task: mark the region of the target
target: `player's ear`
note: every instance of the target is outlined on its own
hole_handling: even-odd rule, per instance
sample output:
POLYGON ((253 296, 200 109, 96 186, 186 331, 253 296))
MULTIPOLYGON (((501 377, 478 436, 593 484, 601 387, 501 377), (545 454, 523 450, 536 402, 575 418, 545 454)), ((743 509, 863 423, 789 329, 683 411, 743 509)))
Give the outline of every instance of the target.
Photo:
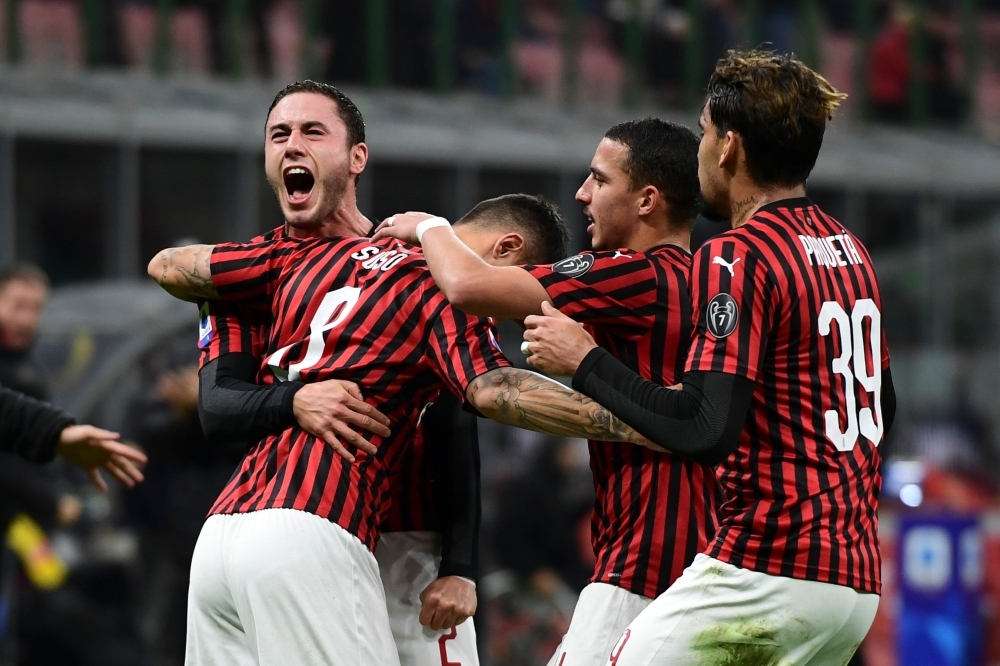
POLYGON ((736 133, 731 130, 727 131, 722 141, 722 148, 719 154, 719 168, 726 170, 734 170, 739 160, 739 153, 742 146, 742 138, 736 133))
POLYGON ((496 240, 493 250, 493 255, 496 260, 511 264, 518 263, 525 250, 525 245, 523 237, 519 234, 515 233, 507 233, 496 240))
POLYGON ((656 207, 661 199, 661 195, 656 187, 652 185, 647 185, 639 190, 638 195, 638 211, 639 215, 649 215, 656 207))
POLYGON ((368 148, 366 144, 362 142, 351 147, 350 154, 350 162, 349 173, 353 175, 360 175, 364 170, 368 160, 368 148))

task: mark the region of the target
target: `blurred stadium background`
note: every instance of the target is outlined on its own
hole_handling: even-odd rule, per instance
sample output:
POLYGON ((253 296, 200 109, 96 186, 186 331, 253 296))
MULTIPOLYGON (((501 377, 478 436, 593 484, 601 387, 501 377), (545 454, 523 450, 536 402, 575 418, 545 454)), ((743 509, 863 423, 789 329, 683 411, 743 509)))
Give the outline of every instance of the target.
MULTIPOLYGON (((141 490, 96 496, 72 472, 55 466, 35 481, 33 504, 15 482, 0 475, 0 521, 25 511, 49 536, 8 533, 0 598, 0 665, 181 665, 187 563, 205 510, 238 460, 240 451, 205 447, 193 408, 196 314, 143 280, 143 268, 156 249, 185 242, 245 239, 282 222, 261 168, 264 113, 280 85, 307 76, 338 84, 358 103, 367 121, 371 161, 361 181, 360 208, 375 219, 403 210, 426 210, 455 218, 480 199, 510 192, 539 193, 556 200, 572 223, 576 249, 587 247, 580 207, 572 200, 603 131, 619 120, 652 114, 695 125, 702 89, 716 58, 728 47, 764 43, 795 52, 852 96, 831 127, 808 192, 859 235, 876 256, 901 412, 887 444, 882 517, 886 594, 859 663, 880 666, 1000 664, 1000 125, 1000 0, 121 0, 0 0, 0 266, 28 262, 44 269, 54 286, 31 358, 52 398, 84 420, 119 430, 151 452, 149 480, 141 490), (972 533, 955 550, 898 535, 922 520, 972 520, 972 533)), ((486 496, 480 626, 484 666, 543 665, 556 645, 590 566, 587 517, 592 495, 585 447, 486 425, 481 429, 486 496)), ((511 359, 520 359, 516 327, 502 336, 511 359)), ((720 229, 701 219, 700 237, 720 229)))

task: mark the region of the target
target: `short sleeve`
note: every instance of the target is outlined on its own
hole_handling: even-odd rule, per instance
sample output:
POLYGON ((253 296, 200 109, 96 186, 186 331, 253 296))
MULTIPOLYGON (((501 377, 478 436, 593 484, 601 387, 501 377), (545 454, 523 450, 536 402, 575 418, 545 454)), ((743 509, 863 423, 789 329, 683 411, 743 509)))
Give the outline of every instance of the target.
POLYGON ((261 359, 266 352, 267 334, 267 327, 270 320, 270 308, 225 302, 203 301, 199 309, 199 329, 198 346, 200 350, 200 363, 201 367, 228 353, 246 353, 261 359))
POLYGON ((210 266, 213 285, 220 296, 220 300, 250 302, 269 307, 271 298, 276 289, 284 267, 291 259, 297 250, 308 248, 313 241, 282 240, 253 243, 227 243, 216 245, 211 255, 210 266))
POLYGON ((742 242, 731 237, 720 237, 707 242, 695 255, 691 280, 694 334, 687 364, 686 371, 722 372, 739 376, 755 381, 760 370, 769 333, 772 309, 769 270, 742 242))
POLYGON ((492 319, 467 315, 446 302, 431 319, 428 340, 428 359, 433 370, 452 393, 465 403, 467 387, 477 377, 492 370, 512 366, 501 351, 492 319))
POLYGON ((559 310, 578 322, 601 327, 613 327, 617 333, 627 337, 637 337, 643 335, 655 324, 657 288, 656 269, 650 259, 643 253, 625 250, 603 252, 586 252, 550 265, 524 266, 527 271, 538 280, 559 310))

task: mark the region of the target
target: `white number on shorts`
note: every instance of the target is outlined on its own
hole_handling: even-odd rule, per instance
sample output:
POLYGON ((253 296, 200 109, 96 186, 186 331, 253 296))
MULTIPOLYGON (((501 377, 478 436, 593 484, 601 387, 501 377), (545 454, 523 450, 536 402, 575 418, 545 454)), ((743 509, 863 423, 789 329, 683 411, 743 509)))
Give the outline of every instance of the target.
POLYGON ((302 371, 309 369, 321 360, 325 347, 325 333, 344 322, 351 313, 359 300, 361 289, 354 287, 343 287, 326 294, 311 322, 306 353, 301 361, 291 364, 286 370, 281 366, 285 355, 292 345, 284 347, 268 357, 267 362, 278 379, 282 381, 295 381, 300 379, 302 371))
POLYGON ((835 410, 825 411, 826 434, 840 452, 852 450, 857 442, 859 432, 877 446, 881 441, 883 433, 881 398, 881 315, 872 299, 857 300, 850 317, 838 302, 828 301, 823 304, 818 321, 820 335, 826 336, 831 333, 833 321, 837 323, 842 353, 832 361, 832 370, 844 378, 844 387, 847 427, 845 431, 841 430, 841 415, 835 410), (857 411, 854 386, 855 379, 867 393, 873 394, 874 418, 869 406, 857 411), (869 372, 864 335, 864 320, 867 316, 871 321, 869 339, 873 366, 869 372))

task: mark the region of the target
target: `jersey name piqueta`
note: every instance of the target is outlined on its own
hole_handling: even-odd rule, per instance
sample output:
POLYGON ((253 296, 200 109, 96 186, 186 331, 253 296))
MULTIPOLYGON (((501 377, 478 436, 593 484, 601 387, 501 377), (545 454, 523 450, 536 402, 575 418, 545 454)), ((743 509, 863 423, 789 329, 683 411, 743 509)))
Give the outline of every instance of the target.
POLYGON ((464 400, 467 386, 476 377, 492 369, 509 366, 497 345, 492 320, 465 315, 451 306, 434 283, 420 250, 393 239, 376 242, 366 239, 329 238, 218 245, 211 256, 213 282, 222 300, 270 304, 272 320, 261 372, 280 380, 320 381, 341 378, 358 384, 366 400, 390 418, 392 434, 386 439, 368 434, 379 451, 374 457, 357 450, 355 464, 345 462, 326 444, 296 426, 253 445, 210 513, 240 513, 270 508, 291 508, 312 512, 339 524, 372 548, 391 507, 388 492, 392 475, 401 474, 406 451, 419 437, 418 420, 423 409, 444 389, 464 400))
MULTIPOLYGON (((607 583, 650 598, 661 594, 707 546, 715 531, 714 512, 718 491, 711 468, 642 447, 597 441, 588 442, 596 494, 592 520, 592 543, 597 560, 591 582, 607 583)), ((688 282, 691 254, 673 245, 662 245, 643 252, 628 250, 588 252, 549 266, 527 267, 563 313, 584 324, 597 343, 646 379, 668 386, 680 382, 691 336, 691 309, 688 282)))
POLYGON ((882 301, 871 258, 859 239, 804 197, 765 205, 743 225, 711 240, 695 255, 692 284, 696 329, 687 370, 730 373, 756 382, 752 404, 736 450, 716 470, 725 500, 719 510, 719 533, 707 554, 734 565, 764 573, 846 586, 871 593, 880 593, 880 561, 876 510, 881 481, 879 446, 883 438, 880 379, 890 360, 881 322, 882 301))

